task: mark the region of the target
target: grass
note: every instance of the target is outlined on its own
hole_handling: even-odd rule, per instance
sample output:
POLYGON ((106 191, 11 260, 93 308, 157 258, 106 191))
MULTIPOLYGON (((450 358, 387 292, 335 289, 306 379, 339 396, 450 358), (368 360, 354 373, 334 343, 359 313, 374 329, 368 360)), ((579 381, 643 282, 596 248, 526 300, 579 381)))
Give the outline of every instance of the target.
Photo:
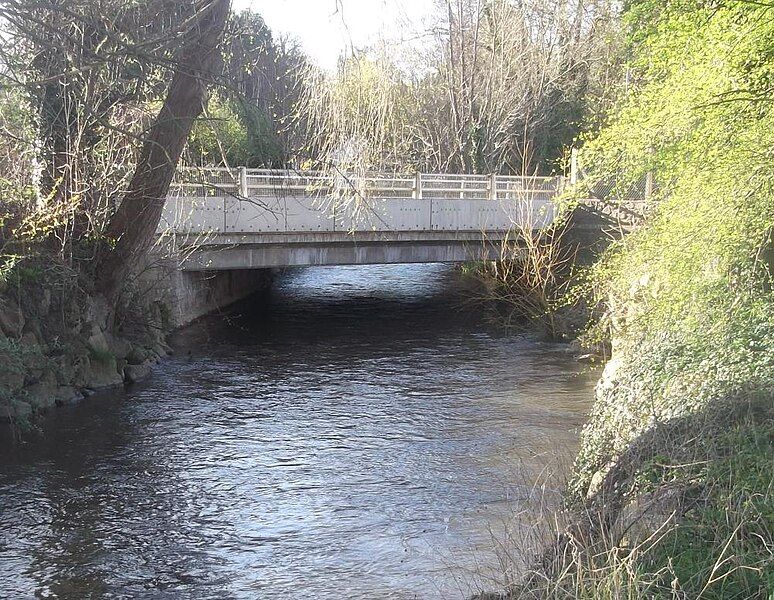
POLYGON ((774 598, 774 485, 771 478, 774 461, 774 408, 771 394, 752 393, 725 400, 703 411, 679 417, 653 427, 630 444, 591 495, 559 509, 539 502, 528 521, 536 525, 507 540, 513 547, 501 555, 515 557, 511 565, 503 564, 504 573, 522 572, 523 578, 505 593, 481 595, 477 598, 538 599, 569 598, 612 600, 644 598, 730 600, 774 598), (525 573, 523 558, 531 554, 542 539, 543 549, 525 573))
POLYGON ((770 419, 762 423, 747 419, 709 441, 706 460, 683 466, 666 468, 660 479, 695 481, 701 486, 701 494, 688 508, 679 523, 660 539, 645 558, 640 568, 645 572, 662 574, 653 582, 656 589, 679 592, 684 597, 724 599, 768 598, 774 593, 774 490, 772 480, 772 466, 774 462, 774 422, 770 419))

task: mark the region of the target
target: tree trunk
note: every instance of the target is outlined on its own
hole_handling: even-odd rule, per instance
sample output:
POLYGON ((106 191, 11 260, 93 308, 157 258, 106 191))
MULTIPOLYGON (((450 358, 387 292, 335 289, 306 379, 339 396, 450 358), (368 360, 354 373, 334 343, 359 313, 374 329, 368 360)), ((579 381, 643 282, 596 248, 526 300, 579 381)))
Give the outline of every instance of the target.
POLYGON ((122 202, 110 221, 106 234, 108 241, 114 245, 99 263, 97 273, 97 290, 113 303, 117 300, 129 272, 145 255, 153 242, 170 184, 194 121, 202 112, 207 99, 207 79, 211 79, 220 57, 218 48, 230 8, 230 0, 202 0, 199 14, 189 33, 189 41, 182 50, 177 62, 175 73, 163 105, 143 144, 137 166, 122 202))

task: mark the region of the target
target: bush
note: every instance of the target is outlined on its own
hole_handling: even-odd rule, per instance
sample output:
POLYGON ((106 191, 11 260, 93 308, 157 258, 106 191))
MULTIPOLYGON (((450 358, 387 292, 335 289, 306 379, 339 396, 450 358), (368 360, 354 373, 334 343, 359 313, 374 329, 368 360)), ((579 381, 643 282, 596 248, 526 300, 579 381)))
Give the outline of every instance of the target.
POLYGON ((598 387, 596 403, 583 434, 567 498, 577 520, 554 550, 554 556, 566 550, 549 580, 553 590, 564 588, 568 597, 611 598, 765 598, 774 593, 772 533, 774 525, 771 472, 773 439, 774 301, 772 274, 774 213, 774 117, 772 111, 774 24, 765 6, 757 3, 641 0, 628 7, 631 90, 606 127, 583 148, 582 157, 593 180, 614 181, 625 190, 651 170, 656 178, 656 204, 648 225, 612 246, 588 275, 588 299, 604 306, 607 316, 590 336, 613 338, 613 356, 598 387))

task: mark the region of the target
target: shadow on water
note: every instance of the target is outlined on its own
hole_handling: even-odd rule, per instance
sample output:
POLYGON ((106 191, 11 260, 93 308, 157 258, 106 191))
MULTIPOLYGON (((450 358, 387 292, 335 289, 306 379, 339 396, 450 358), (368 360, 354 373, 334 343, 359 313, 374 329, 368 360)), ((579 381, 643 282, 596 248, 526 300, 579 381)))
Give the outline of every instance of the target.
POLYGON ((460 308, 459 281, 454 271, 440 264, 304 269, 284 273, 270 292, 243 303, 226 313, 206 318, 175 335, 176 355, 148 381, 129 390, 100 394, 79 405, 53 412, 42 425, 42 434, 21 445, 0 444, 0 590, 4 596, 198 598, 460 598, 468 594, 468 572, 492 570, 490 527, 511 515, 530 493, 524 481, 540 472, 559 448, 571 448, 590 402, 594 373, 582 374, 562 348, 523 336, 506 335, 486 324, 475 307, 460 308))

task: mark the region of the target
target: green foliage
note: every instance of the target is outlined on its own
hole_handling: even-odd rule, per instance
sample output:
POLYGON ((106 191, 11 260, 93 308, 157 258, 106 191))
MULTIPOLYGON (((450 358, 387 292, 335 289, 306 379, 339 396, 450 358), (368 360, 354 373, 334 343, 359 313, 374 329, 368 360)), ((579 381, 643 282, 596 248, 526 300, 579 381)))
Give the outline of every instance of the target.
POLYGON ((272 122, 267 113, 257 106, 244 103, 240 108, 240 119, 244 124, 246 136, 246 147, 242 165, 249 167, 278 167, 284 165, 285 151, 272 122))
POLYGON ((33 111, 19 89, 14 87, 0 88, 0 130, 6 134, 0 136, 0 244, 9 237, 11 232, 28 210, 36 204, 36 189, 33 179, 33 165, 35 154, 35 127, 33 111))
POLYGON ((626 188, 650 170, 655 172, 659 202, 649 225, 613 246, 592 273, 589 286, 596 300, 607 304, 610 327, 625 363, 617 376, 619 385, 629 385, 638 392, 611 394, 611 406, 596 409, 595 419, 609 421, 621 402, 640 424, 610 434, 621 442, 655 418, 665 418, 742 387, 762 385, 774 366, 774 321, 772 307, 771 257, 774 222, 774 119, 771 102, 757 99, 771 83, 770 49, 774 46, 774 21, 764 6, 752 3, 657 2, 649 0, 633 3, 628 13, 633 88, 609 125, 583 149, 583 158, 594 177, 615 180, 626 188))
POLYGON ((115 355, 108 350, 88 345, 88 354, 90 359, 97 362, 107 365, 115 365, 116 359, 115 355))
POLYGON ((29 260, 25 260, 26 257, 16 254, 10 254, 0 253, 0 292, 10 287, 18 289, 41 282, 43 274, 43 269, 41 265, 29 260))
MULTIPOLYGON (((583 432, 570 493, 575 502, 583 501, 596 473, 605 473, 644 434, 678 418, 693 418, 725 399, 761 394, 770 405, 772 398, 771 375, 774 370, 774 313, 772 277, 774 214, 774 119, 772 99, 774 24, 770 8, 762 3, 642 0, 631 3, 625 16, 629 31, 629 91, 608 125, 582 149, 582 159, 593 180, 612 181, 625 190, 653 171, 656 184, 656 205, 649 224, 611 247, 589 274, 587 289, 593 300, 606 306, 607 316, 601 325, 614 342, 614 358, 606 370, 590 420, 583 432)), ((772 594, 771 555, 772 509, 771 471, 773 430, 770 421, 756 429, 728 422, 729 436, 710 441, 698 422, 692 436, 710 450, 689 469, 668 468, 656 461, 640 465, 638 490, 663 491, 679 481, 697 483, 705 495, 656 546, 630 577, 637 590, 648 582, 650 595, 670 597, 749 598, 772 594)))
POLYGON ((12 283, 13 272, 15 267, 22 257, 14 254, 2 254, 0 257, 0 290, 3 289, 12 283))
POLYGON ((595 177, 616 179, 620 187, 632 184, 650 170, 655 172, 662 200, 651 226, 621 243, 600 266, 597 274, 604 294, 611 294, 622 303, 634 298, 643 305, 636 319, 628 319, 626 325, 637 330, 653 331, 666 327, 687 332, 717 330, 732 323, 729 309, 755 311, 754 304, 770 303, 771 297, 765 290, 771 278, 770 267, 759 260, 770 240, 774 217, 774 121, 770 103, 749 100, 745 80, 759 87, 771 77, 771 65, 765 60, 774 45, 774 23, 763 7, 745 3, 728 3, 715 7, 696 2, 637 2, 627 17, 632 24, 650 23, 649 28, 632 30, 633 67, 639 81, 611 124, 584 149, 584 157, 595 177))
POLYGON ((0 335, 0 416, 4 413, 4 404, 7 405, 19 399, 19 391, 30 375, 37 377, 56 368, 55 362, 50 357, 46 355, 44 350, 39 344, 29 344, 0 335))
MULTIPOLYGON (((771 465, 774 460, 774 422, 771 417, 771 406, 757 407, 735 411, 736 425, 723 429, 724 423, 715 421, 707 430, 684 430, 679 445, 675 445, 641 463, 634 494, 631 489, 629 499, 638 499, 620 525, 624 533, 619 541, 606 541, 587 562, 578 556, 574 558, 574 568, 565 570, 555 584, 557 589, 573 591, 557 596, 595 599, 648 598, 702 598, 724 600, 769 599, 774 591, 774 553, 771 542, 774 531, 774 490, 771 479, 771 465)), ((704 415, 711 423, 713 415, 704 415)))
POLYGON ((212 165, 245 166, 249 167, 274 166, 281 164, 284 158, 284 150, 273 128, 272 122, 260 107, 244 102, 234 102, 214 96, 210 101, 205 115, 196 121, 188 142, 189 159, 195 164, 212 165))
POLYGON ((20 344, 16 340, 12 340, 2 336, 0 340, 0 381, 0 388, 6 396, 13 391, 11 382, 20 378, 23 382, 23 376, 25 372, 25 356, 28 351, 26 347, 20 344))
POLYGON ((241 165, 247 154, 247 133, 238 116, 230 104, 214 95, 210 100, 205 114, 197 120, 189 137, 188 146, 191 157, 195 164, 208 164, 217 165, 225 162, 230 165, 241 165))
POLYGON ((189 160, 198 165, 218 165, 260 167, 285 167, 288 142, 283 136, 293 113, 306 68, 305 56, 297 47, 282 40, 276 41, 260 15, 249 11, 231 15, 226 42, 223 49, 223 79, 226 84, 211 97, 204 115, 196 123, 188 142, 189 160))

